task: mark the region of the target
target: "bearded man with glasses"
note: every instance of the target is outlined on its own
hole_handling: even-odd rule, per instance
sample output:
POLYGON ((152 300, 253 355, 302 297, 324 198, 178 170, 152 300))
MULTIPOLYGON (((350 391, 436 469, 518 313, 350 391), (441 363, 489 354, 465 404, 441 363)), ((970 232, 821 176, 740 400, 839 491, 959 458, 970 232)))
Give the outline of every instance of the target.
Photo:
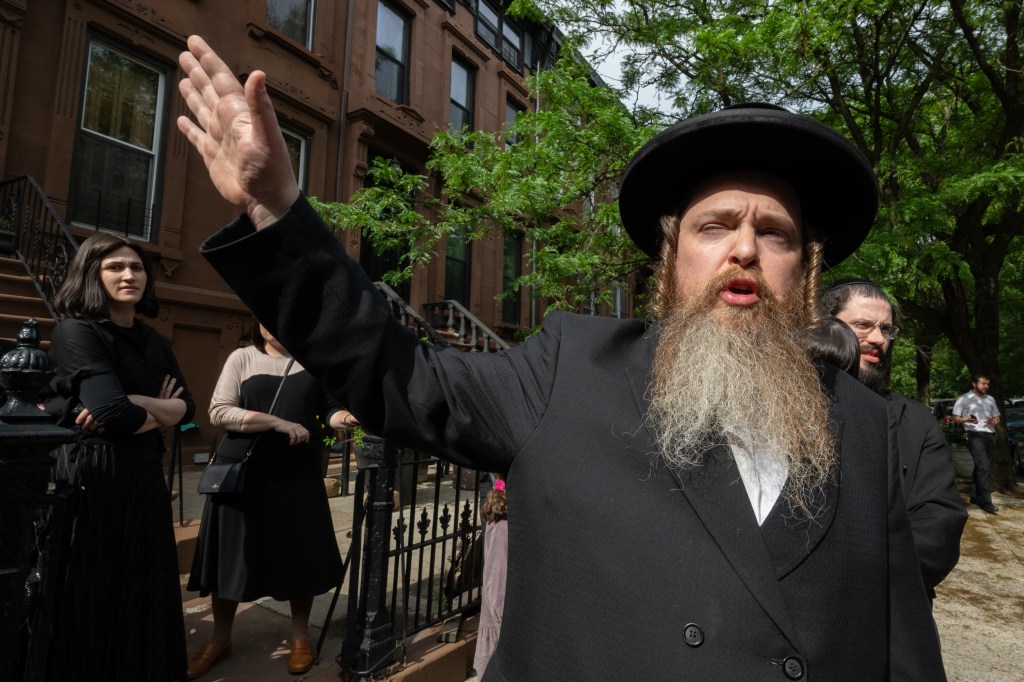
POLYGON ((892 365, 893 345, 898 333, 899 309, 883 290, 870 281, 858 279, 841 279, 824 291, 822 302, 825 311, 847 324, 855 333, 860 346, 860 364, 858 377, 866 386, 885 398, 890 415, 890 428, 896 429, 901 489, 908 512, 925 586, 931 600, 935 597, 935 588, 958 563, 960 538, 967 518, 965 507, 955 484, 951 452, 940 426, 926 406, 889 390, 892 365))

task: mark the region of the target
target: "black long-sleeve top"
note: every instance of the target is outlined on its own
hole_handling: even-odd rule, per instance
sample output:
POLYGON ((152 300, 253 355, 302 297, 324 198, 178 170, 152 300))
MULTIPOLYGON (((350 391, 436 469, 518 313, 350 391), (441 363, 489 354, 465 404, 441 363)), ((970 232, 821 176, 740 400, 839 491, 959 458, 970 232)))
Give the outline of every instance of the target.
POLYGON ((74 411, 80 405, 84 405, 96 421, 105 428, 103 436, 114 441, 130 437, 145 423, 147 416, 145 409, 130 402, 126 395, 133 394, 157 397, 166 375, 172 375, 185 389, 179 397, 186 403, 186 410, 178 424, 190 422, 195 410, 194 401, 171 349, 169 341, 147 325, 137 320, 131 328, 120 327, 109 321, 93 322, 75 318, 65 318, 54 328, 49 355, 56 375, 50 385, 54 395, 46 403, 47 412, 58 416, 60 425, 71 426, 74 422, 74 411))

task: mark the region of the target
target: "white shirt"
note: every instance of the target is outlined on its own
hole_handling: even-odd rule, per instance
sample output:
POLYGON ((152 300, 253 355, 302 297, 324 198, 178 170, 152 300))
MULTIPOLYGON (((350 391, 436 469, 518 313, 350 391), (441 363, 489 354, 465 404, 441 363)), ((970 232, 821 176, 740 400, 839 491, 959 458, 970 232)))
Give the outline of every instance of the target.
POLYGON ((994 427, 985 423, 988 417, 999 416, 998 407, 994 398, 990 395, 979 396, 972 390, 962 395, 956 400, 952 412, 955 416, 966 417, 973 416, 977 418, 977 423, 963 423, 965 430, 980 433, 995 433, 994 427))
POLYGON ((767 450, 757 450, 751 447, 749 441, 730 437, 730 446, 759 526, 763 523, 779 497, 788 475, 788 459, 785 454, 767 450))

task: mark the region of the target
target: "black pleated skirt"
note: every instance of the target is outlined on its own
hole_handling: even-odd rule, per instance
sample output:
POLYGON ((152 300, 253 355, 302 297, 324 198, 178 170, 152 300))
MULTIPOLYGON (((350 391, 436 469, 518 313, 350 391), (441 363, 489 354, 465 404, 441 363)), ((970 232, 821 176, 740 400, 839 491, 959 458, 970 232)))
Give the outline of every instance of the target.
POLYGON ((283 601, 322 594, 337 585, 341 577, 341 561, 318 459, 312 466, 264 466, 254 457, 248 461, 244 491, 236 495, 209 495, 205 504, 188 587, 204 596, 213 591, 226 600, 245 602, 268 596, 283 601))
POLYGON ((161 470, 161 456, 148 438, 146 445, 132 448, 94 442, 80 450, 74 473, 75 492, 69 499, 72 539, 68 554, 66 578, 57 596, 47 676, 51 680, 142 680, 160 682, 185 679, 187 668, 186 645, 176 548, 173 534, 170 498, 161 470))

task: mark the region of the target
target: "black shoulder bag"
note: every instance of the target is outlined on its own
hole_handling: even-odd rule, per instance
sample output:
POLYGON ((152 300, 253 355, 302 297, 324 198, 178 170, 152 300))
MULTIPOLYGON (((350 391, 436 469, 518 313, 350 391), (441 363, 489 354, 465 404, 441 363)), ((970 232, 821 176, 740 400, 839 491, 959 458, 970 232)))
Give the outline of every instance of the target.
MULTIPOLYGON (((204 469, 198 484, 198 494, 237 494, 243 492, 245 477, 245 465, 252 453, 262 432, 254 439, 242 460, 237 462, 217 462, 217 453, 215 452, 206 468, 204 469)), ((267 414, 272 414, 284 383, 295 360, 290 358, 269 409, 267 414)))

